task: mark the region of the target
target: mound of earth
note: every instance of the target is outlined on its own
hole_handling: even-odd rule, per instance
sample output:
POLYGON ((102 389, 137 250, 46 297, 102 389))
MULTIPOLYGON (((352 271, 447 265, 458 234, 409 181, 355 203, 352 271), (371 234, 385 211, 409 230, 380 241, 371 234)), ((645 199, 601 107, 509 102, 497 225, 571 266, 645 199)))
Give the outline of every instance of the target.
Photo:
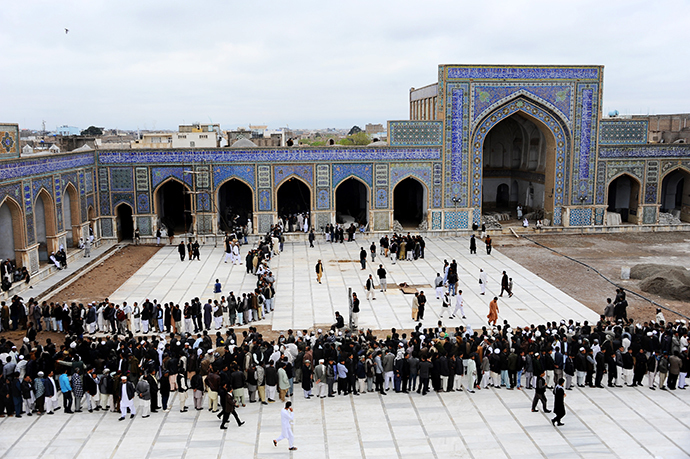
POLYGON ((632 279, 641 279, 640 285, 640 289, 645 292, 654 293, 666 298, 675 299, 683 301, 690 301, 690 272, 681 266, 650 264, 639 264, 632 267, 630 275, 632 279))

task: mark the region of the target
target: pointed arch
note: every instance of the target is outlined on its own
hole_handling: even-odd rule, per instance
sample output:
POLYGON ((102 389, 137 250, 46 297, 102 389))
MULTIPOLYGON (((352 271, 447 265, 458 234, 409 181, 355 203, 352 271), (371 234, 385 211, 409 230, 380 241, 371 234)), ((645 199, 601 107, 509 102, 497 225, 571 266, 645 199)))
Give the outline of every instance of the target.
POLYGON ((67 183, 64 189, 63 198, 63 207, 62 205, 64 228, 67 233, 67 246, 78 246, 78 241, 81 236, 80 221, 81 223, 80 212, 80 199, 79 194, 75 186, 71 183, 67 183), (70 205, 65 206, 66 203, 70 205))
POLYGON ((479 224, 481 217, 483 173, 484 160, 483 155, 484 142, 492 128, 502 121, 516 113, 535 124, 546 139, 546 162, 544 170, 544 209, 547 216, 556 225, 560 225, 562 221, 562 206, 568 202, 568 176, 569 172, 565 153, 569 151, 570 139, 570 132, 566 122, 563 118, 528 95, 521 94, 508 100, 483 116, 475 126, 470 137, 471 158, 470 206, 474 208, 474 222, 479 224))
POLYGON ((245 225, 248 219, 252 218, 255 211, 255 195, 253 187, 245 180, 237 176, 229 176, 217 185, 215 190, 216 198, 216 207, 213 212, 217 212, 218 223, 221 230, 226 231, 231 230, 233 225, 232 220, 233 216, 229 215, 229 212, 240 216, 241 225, 245 225))
POLYGON ((313 208, 313 190, 307 181, 301 177, 295 174, 290 174, 276 186, 274 199, 275 199, 278 216, 281 217, 281 212, 285 213, 304 212, 311 212, 313 208), (293 185, 295 196, 282 196, 281 198, 281 192, 284 195, 286 191, 285 187, 294 183, 299 185, 293 185), (309 196, 304 195, 305 190, 309 196))
POLYGON ((333 190, 333 200, 336 213, 336 222, 338 222, 338 215, 348 215, 353 217, 355 221, 362 225, 366 225, 369 221, 369 215, 371 199, 371 189, 366 182, 354 174, 350 174, 338 183, 333 190))
POLYGON ((2 247, 2 251, 0 251, 0 258, 9 258, 10 252, 19 267, 22 265, 22 259, 20 251, 26 247, 26 234, 24 224, 23 212, 20 204, 10 196, 6 196, 3 200, 0 200, 0 216, 3 212, 3 208, 7 208, 9 215, 9 219, 5 218, 0 218, 0 247, 2 247))
POLYGON ((404 226, 417 226, 424 221, 428 213, 429 205, 429 189, 424 182, 412 174, 403 175, 392 188, 392 194, 393 198, 392 205, 394 219, 399 221, 404 226))
POLYGON ((629 172, 624 171, 611 178, 608 182, 607 187, 607 201, 608 205, 607 212, 620 214, 621 222, 641 223, 642 219, 638 211, 641 207, 641 189, 642 181, 629 172))

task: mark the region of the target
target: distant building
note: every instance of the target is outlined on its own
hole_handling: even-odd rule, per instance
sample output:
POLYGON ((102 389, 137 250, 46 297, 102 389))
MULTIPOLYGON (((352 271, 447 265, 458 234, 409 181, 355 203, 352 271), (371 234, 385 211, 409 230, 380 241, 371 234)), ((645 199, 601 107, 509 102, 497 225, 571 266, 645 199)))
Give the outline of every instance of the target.
POLYGON ((192 125, 180 125, 178 133, 173 134, 172 139, 172 148, 215 148, 219 147, 219 137, 221 133, 219 124, 194 124, 192 125))
POLYGON ((56 130, 56 134, 60 136, 71 136, 80 135, 81 131, 78 127, 64 125, 59 127, 56 130))
POLYGON ((136 149, 161 149, 172 148, 173 144, 173 136, 176 134, 170 133, 143 133, 140 140, 135 140, 131 142, 131 148, 136 149))
POLYGON ((282 129, 271 131, 267 129, 267 126, 260 126, 250 125, 249 129, 243 128, 238 128, 234 130, 225 132, 228 146, 232 146, 237 141, 243 139, 249 140, 258 147, 280 147, 285 145, 286 137, 286 131, 282 129))
POLYGON ((642 119, 648 121, 648 143, 690 143, 690 114, 686 113, 684 114, 654 115, 633 115, 631 119, 642 119))
POLYGON ((418 89, 414 88, 410 89, 410 121, 416 121, 421 120, 428 121, 437 119, 436 112, 438 93, 438 83, 434 83, 418 89))
POLYGON ((385 127, 381 124, 366 124, 365 128, 365 132, 370 135, 379 134, 386 131, 385 127))

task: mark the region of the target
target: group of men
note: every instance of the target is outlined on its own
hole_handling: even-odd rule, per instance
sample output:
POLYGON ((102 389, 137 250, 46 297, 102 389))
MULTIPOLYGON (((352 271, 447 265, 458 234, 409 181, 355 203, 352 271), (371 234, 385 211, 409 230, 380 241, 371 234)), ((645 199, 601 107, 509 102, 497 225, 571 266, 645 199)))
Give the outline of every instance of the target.
POLYGON ((369 330, 352 332, 335 324, 331 329, 282 333, 277 340, 268 341, 253 326, 238 335, 231 328, 223 335, 180 333, 142 338, 130 334, 99 339, 69 335, 59 348, 49 340, 44 346, 26 337, 19 350, 10 340, 0 340, 0 359, 3 365, 0 392, 5 412, 15 415, 56 412, 60 395, 65 413, 109 409, 120 413, 120 420, 141 410, 144 417, 160 409, 169 410, 175 395, 181 412, 188 411, 187 397, 192 396, 194 409, 203 410, 205 398, 209 409, 223 418, 222 428, 233 413, 241 426, 236 409, 250 403, 268 404, 293 397, 295 385, 299 385, 306 399, 375 392, 380 394, 466 391, 470 394, 483 389, 534 390, 533 412, 540 402, 547 413, 546 389, 553 389, 557 411, 552 423, 562 425, 565 391, 581 388, 604 388, 603 379, 606 374, 609 387, 638 386, 666 390, 685 389, 689 365, 687 324, 680 320, 667 324, 660 313, 654 320, 641 323, 607 320, 603 317, 595 324, 560 321, 514 328, 505 321, 500 325, 474 330, 460 326, 447 330, 440 321, 436 328, 423 328, 419 323, 409 336, 392 328, 385 340, 379 339, 369 330))

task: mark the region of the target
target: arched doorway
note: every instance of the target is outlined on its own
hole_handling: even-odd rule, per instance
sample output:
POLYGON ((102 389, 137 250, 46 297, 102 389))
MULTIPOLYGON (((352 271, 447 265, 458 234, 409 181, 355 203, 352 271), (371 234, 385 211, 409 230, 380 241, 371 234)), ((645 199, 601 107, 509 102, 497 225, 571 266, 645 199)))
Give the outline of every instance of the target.
POLYGON ((661 193, 661 212, 668 212, 672 214, 683 221, 690 222, 690 174, 682 169, 676 169, 666 175, 662 182, 661 193))
POLYGON ((623 174, 610 183, 608 189, 608 213, 619 213, 622 222, 638 223, 638 213, 640 184, 638 180, 631 176, 623 174))
POLYGON ((426 199, 425 187, 419 181, 412 177, 408 177, 397 184, 393 191, 393 201, 394 219, 398 221, 404 228, 417 228, 423 220, 425 215, 426 199))
POLYGON ((277 191, 277 204, 278 216, 281 218, 290 215, 299 213, 310 212, 311 208, 311 192, 308 186, 302 181, 296 178, 292 177, 281 184, 277 191))
POLYGON ((185 233, 189 231, 193 223, 192 218, 191 195, 187 186, 176 180, 172 179, 159 186, 156 192, 156 197, 157 213, 162 225, 168 228, 172 228, 175 234, 185 233))
POLYGON ((240 180, 236 179, 230 179, 221 185, 218 191, 218 196, 219 228, 223 231, 229 231, 234 227, 247 225, 247 221, 252 218, 253 208, 253 193, 251 187, 240 180))
POLYGON ((55 251, 53 247, 49 245, 49 238, 54 237, 56 232, 55 217, 55 210, 52 198, 45 189, 42 189, 37 196, 34 206, 35 229, 36 233, 36 241, 39 245, 38 250, 40 261, 47 261, 51 251, 55 251))
POLYGON ((134 231, 133 218, 133 209, 127 204, 122 203, 116 207, 116 226, 118 241, 129 240, 133 240, 134 231))
POLYGON ((22 261, 17 252, 23 248, 24 244, 21 207, 14 200, 7 198, 0 206, 0 260, 14 259, 19 267, 22 261))
POLYGON ((96 224, 95 211, 93 207, 89 206, 87 210, 87 214, 89 222, 88 234, 86 234, 85 238, 94 235, 98 234, 95 226, 96 224))
POLYGON ((553 208, 553 202, 545 202, 546 171, 550 169, 548 162, 553 161, 552 155, 547 155, 549 144, 554 142, 553 134, 537 120, 526 115, 519 111, 507 117, 495 125, 486 135, 483 145, 483 167, 482 200, 483 212, 489 211, 514 212, 519 204, 528 212, 535 210, 553 208))
POLYGON ((366 186, 361 180, 351 177, 339 184, 336 189, 335 198, 336 222, 348 226, 355 221, 361 226, 366 226, 368 219, 368 191, 366 186))
POLYGON ((63 195, 63 216, 64 228, 66 232, 66 243, 67 247, 73 247, 78 246, 78 241, 81 236, 80 231, 79 201, 78 194, 74 186, 70 182, 65 188, 65 192, 63 195))

